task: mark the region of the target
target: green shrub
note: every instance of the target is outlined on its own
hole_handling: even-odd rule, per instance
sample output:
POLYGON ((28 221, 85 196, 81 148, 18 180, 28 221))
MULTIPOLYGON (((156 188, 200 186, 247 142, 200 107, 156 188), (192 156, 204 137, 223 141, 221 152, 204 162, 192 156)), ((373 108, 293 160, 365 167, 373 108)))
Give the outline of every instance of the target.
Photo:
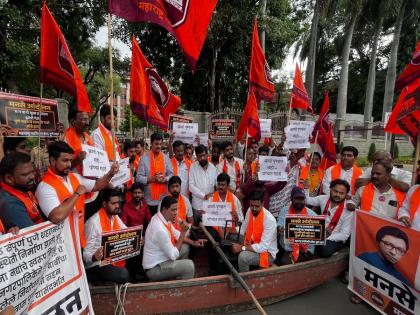
POLYGON ((376 151, 376 147, 375 143, 371 143, 369 149, 367 157, 368 161, 371 162, 373 161, 373 156, 376 151))

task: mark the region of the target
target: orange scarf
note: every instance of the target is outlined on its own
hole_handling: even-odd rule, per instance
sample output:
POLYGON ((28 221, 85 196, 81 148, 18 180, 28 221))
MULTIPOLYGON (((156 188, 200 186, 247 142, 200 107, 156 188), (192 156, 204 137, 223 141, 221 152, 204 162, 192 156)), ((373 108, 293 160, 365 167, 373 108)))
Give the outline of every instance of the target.
MULTIPOLYGON (((361 203, 360 207, 362 211, 370 212, 372 209, 372 207, 375 191, 373 183, 370 183, 364 187, 361 196, 361 203)), ((396 196, 397 200, 397 213, 403 202, 406 194, 392 187, 392 189, 396 196)))
POLYGON ((299 183, 299 187, 303 189, 304 187, 304 183, 308 178, 310 181, 310 187, 309 191, 312 192, 318 187, 319 187, 323 179, 324 175, 323 169, 319 167, 318 169, 317 167, 318 179, 318 183, 312 183, 313 179, 310 176, 311 171, 309 165, 306 166, 300 170, 299 183))
POLYGON ((128 202, 132 200, 132 194, 130 189, 131 187, 134 183, 134 177, 132 173, 130 171, 130 178, 128 182, 127 180, 126 186, 125 201, 128 202))
MULTIPOLYGON (((229 191, 227 191, 225 202, 231 204, 232 213, 235 213, 236 215, 236 207, 235 205, 233 193, 229 191)), ((218 191, 215 191, 213 194, 213 202, 222 202, 220 197, 218 191)), ((232 222, 232 227, 226 229, 231 233, 236 233, 236 226, 235 222, 232 222)), ((222 228, 217 226, 218 227, 212 227, 216 230, 217 230, 221 238, 222 236, 223 238, 223 233, 222 228)))
MULTIPOLYGON (((254 222, 254 217, 251 211, 249 214, 249 221, 246 232, 245 237, 244 244, 245 246, 250 245, 256 243, 260 243, 264 229, 264 209, 261 209, 254 222)), ((260 261, 259 266, 263 268, 269 268, 269 254, 267 250, 266 252, 260 253, 260 261)))
MULTIPOLYGON (((236 190, 239 186, 241 181, 241 172, 239 163, 236 159, 234 164, 235 172, 235 188, 236 190)), ((228 174, 228 172, 227 159, 224 160, 223 171, 224 173, 228 174)))
MULTIPOLYGON (((355 183, 357 179, 361 176, 363 172, 362 168, 357 167, 354 163, 353 168, 353 173, 350 185, 351 187, 351 194, 354 195, 356 191, 355 190, 355 183)), ((339 163, 331 168, 331 181, 338 179, 341 177, 341 173, 342 169, 341 163, 339 163)))
MULTIPOLYGON (((179 176, 178 173, 178 162, 174 156, 171 160, 172 168, 173 166, 174 176, 179 176)), ((190 170, 191 165, 191 161, 186 158, 184 158, 184 161, 187 167, 188 171, 190 170)))
MULTIPOLYGON (((61 203, 73 195, 70 192, 64 184, 62 179, 51 170, 50 166, 47 171, 42 180, 44 182, 48 184, 54 188, 61 203)), ((78 199, 75 205, 75 208, 78 213, 78 218, 79 234, 81 246, 83 249, 86 245, 86 242, 84 234, 84 213, 85 209, 84 206, 84 202, 85 196, 81 195, 78 199)), ((69 173, 68 177, 74 193, 77 189, 80 184, 77 178, 73 173, 69 173)), ((72 211, 70 215, 70 222, 73 222, 74 211, 72 211)), ((73 224, 70 224, 72 231, 74 228, 73 224)))
MULTIPOLYGON (((110 221, 109 217, 104 208, 99 209, 99 216, 101 227, 102 232, 104 232, 117 231, 121 229, 118 220, 117 216, 115 215, 112 216, 112 217, 110 221), (111 227, 111 222, 112 220, 112 225, 111 227)), ((112 263, 113 266, 122 268, 125 267, 125 260, 123 260, 112 263)))
POLYGON ((82 143, 74 128, 70 127, 66 130, 65 135, 65 140, 74 151, 74 157, 76 157, 82 150, 82 144, 92 145, 93 147, 94 143, 92 139, 89 135, 88 133, 84 132, 83 134, 85 139, 85 143, 82 143))
MULTIPOLYGON (((154 154, 151 150, 150 153, 150 178, 154 177, 156 173, 161 173, 164 178, 166 176, 165 161, 164 156, 162 152, 159 152, 158 156, 155 160, 154 154)), ((154 200, 160 200, 161 195, 166 194, 167 191, 165 183, 161 183, 151 182, 150 185, 151 199, 154 200)))
POLYGON ((171 227, 171 223, 165 223, 163 219, 161 218, 161 214, 158 214, 158 216, 159 220, 160 220, 167 230, 170 236, 171 242, 174 245, 172 246, 176 246, 176 240, 171 227))
POLYGON ((178 231, 181 231, 181 229, 179 225, 179 219, 183 220, 181 221, 186 221, 187 215, 187 213, 185 201, 182 195, 180 194, 179 193, 178 200, 178 207, 177 216, 175 221, 174 226, 178 231))
MULTIPOLYGON (((104 124, 99 124, 99 129, 103 139, 104 139, 105 149, 105 150, 107 153, 108 159, 109 161, 113 161, 115 160, 114 151, 114 147, 112 143, 112 139, 109 135, 106 129, 103 125, 104 124)), ((119 144, 117 137, 115 137, 116 151, 121 155, 119 144)))
POLYGON ((420 203, 420 186, 418 186, 416 190, 412 193, 409 204, 410 204, 410 218, 412 222, 419 207, 420 203))
POLYGON ((138 170, 138 166, 139 166, 141 160, 141 156, 140 155, 136 155, 136 157, 134 161, 134 167, 136 172, 138 170))
MULTIPOLYGON (((306 244, 291 244, 292 250, 291 256, 292 258, 293 263, 295 263, 298 261, 300 250, 302 250, 306 253, 308 249, 308 245, 306 244)), ((308 215, 308 209, 305 207, 303 208, 301 212, 297 213, 293 206, 294 205, 290 205, 288 212, 288 214, 296 215, 294 214, 303 215, 308 215)))
POLYGON ((2 189, 8 193, 16 198, 24 204, 27 212, 31 220, 36 224, 38 224, 44 222, 44 221, 39 210, 39 206, 38 202, 32 192, 27 192, 27 194, 12 187, 3 182, 1 184, 1 189, 2 189))

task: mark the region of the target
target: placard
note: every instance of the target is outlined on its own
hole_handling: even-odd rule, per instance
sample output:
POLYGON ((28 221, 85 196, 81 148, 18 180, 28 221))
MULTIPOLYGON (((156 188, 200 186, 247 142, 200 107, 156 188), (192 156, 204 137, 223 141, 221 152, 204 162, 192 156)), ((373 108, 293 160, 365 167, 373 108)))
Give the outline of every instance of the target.
POLYGON ((292 123, 287 126, 284 130, 285 132, 286 140, 284 144, 284 149, 297 149, 310 148, 310 144, 309 140, 313 127, 311 122, 292 121, 297 123, 292 124, 292 123))
MULTIPOLYGON (((127 157, 118 161, 119 165, 119 169, 118 173, 113 176, 110 182, 114 187, 118 187, 121 186, 127 182, 131 179, 131 171, 129 165, 129 159, 131 159, 127 157)), ((112 166, 112 163, 110 163, 110 166, 112 166)))
POLYGON ((213 119, 211 122, 211 139, 216 140, 231 140, 234 136, 234 126, 235 120, 231 119, 213 119))
POLYGON ((262 181, 287 181, 288 175, 286 171, 287 163, 287 157, 267 156, 259 156, 258 161, 259 159, 259 164, 260 170, 258 173, 258 179, 262 181))
MULTIPOLYGON (((214 226, 225 227, 228 220, 232 220, 232 206, 230 203, 222 202, 203 202, 203 209, 205 212, 202 217, 204 226, 214 226)), ((227 225, 227 227, 231 227, 232 223, 230 221, 227 225)))
MULTIPOLYGON (((205 145, 203 146, 208 147, 208 139, 209 141, 208 133, 198 133, 199 138, 200 142, 200 144, 205 145)), ((195 146, 198 146, 198 144, 199 143, 195 142, 195 146)))
POLYGON ((142 232, 143 226, 137 226, 117 231, 102 233, 101 240, 101 245, 103 248, 103 258, 100 262, 100 265, 103 266, 123 260, 136 256, 140 254, 140 241, 142 237, 142 232))
POLYGON ((77 216, 69 216, 75 220, 66 219, 63 223, 57 225, 48 221, 20 230, 18 235, 7 234, 0 237, 0 311, 9 305, 13 306, 18 314, 38 315, 43 314, 93 314, 93 311, 88 284, 86 278, 81 252, 78 230, 77 216))
POLYGON ((294 215, 286 215, 285 222, 284 236, 285 242, 287 241, 291 244, 325 245, 326 239, 326 233, 325 224, 326 216, 316 216, 294 215))
POLYGON ((175 135, 174 140, 175 141, 180 141, 186 144, 194 144, 196 136, 197 136, 198 132, 198 124, 196 123, 184 123, 174 122, 173 125, 173 131, 175 135))
POLYGON ((260 119, 261 139, 262 138, 271 138, 272 134, 271 130, 272 124, 272 120, 270 119, 260 119))
POLYGON ((39 135, 39 119, 41 116, 41 137, 58 137, 57 124, 59 122, 57 109, 58 103, 56 100, 48 99, 43 99, 40 104, 40 97, 32 97, 15 94, 0 92, 0 129, 8 136, 30 137, 39 135), (7 128, 1 128, 3 126, 7 126, 7 128))
POLYGON ((173 123, 175 122, 188 123, 192 123, 194 118, 181 115, 171 114, 169 115, 168 124, 168 130, 173 130, 173 123))
POLYGON ((399 314, 409 315, 420 314, 420 231, 403 226, 400 222, 363 211, 356 211, 352 227, 351 236, 350 256, 348 289, 372 306, 380 313, 392 315, 399 314))
POLYGON ((107 154, 106 152, 98 148, 92 146, 86 145, 82 145, 82 151, 86 152, 86 157, 83 161, 83 176, 88 177, 92 177, 99 178, 105 175, 110 169, 110 165, 107 154))
POLYGON ((269 206, 268 210, 272 213, 275 218, 277 218, 279 213, 281 209, 289 205, 291 198, 291 191, 293 187, 297 185, 297 181, 299 176, 299 168, 297 164, 291 169, 289 170, 287 179, 287 183, 285 187, 281 190, 270 197, 269 206))

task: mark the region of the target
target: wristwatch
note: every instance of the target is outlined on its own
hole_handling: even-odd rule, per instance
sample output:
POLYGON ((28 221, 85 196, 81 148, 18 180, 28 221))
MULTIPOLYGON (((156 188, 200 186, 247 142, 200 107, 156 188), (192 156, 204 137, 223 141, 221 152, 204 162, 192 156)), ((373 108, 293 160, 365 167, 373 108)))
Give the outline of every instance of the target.
POLYGON ((246 247, 244 246, 242 246, 242 251, 246 251, 246 247))

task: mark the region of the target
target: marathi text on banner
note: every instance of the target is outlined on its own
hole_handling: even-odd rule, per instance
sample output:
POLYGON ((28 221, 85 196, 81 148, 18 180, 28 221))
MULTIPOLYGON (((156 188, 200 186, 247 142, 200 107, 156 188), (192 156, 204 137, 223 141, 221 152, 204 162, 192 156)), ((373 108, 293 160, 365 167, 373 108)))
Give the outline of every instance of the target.
POLYGON ((420 310, 420 262, 419 258, 420 246, 420 231, 405 227, 395 220, 388 219, 362 211, 357 211, 354 220, 351 242, 350 257, 349 289, 383 314, 418 314, 420 310))
POLYGON ((293 215, 286 215, 285 221, 285 225, 284 236, 285 243, 307 244, 318 245, 325 245, 326 239, 325 216, 315 216, 293 215))
POLYGON ((176 122, 187 123, 191 123, 193 122, 193 118, 191 117, 183 116, 181 115, 171 114, 169 115, 168 124, 168 130, 173 130, 173 123, 176 122))
POLYGON ((92 177, 99 178, 103 176, 110 170, 110 166, 108 158, 106 152, 102 150, 92 146, 86 145, 82 145, 82 150, 86 153, 86 157, 83 161, 83 176, 88 177, 92 177))
POLYGON ((130 180, 131 176, 131 171, 129 165, 129 158, 125 158, 118 161, 119 165, 119 172, 112 177, 111 183, 114 187, 118 187, 121 186, 130 180))
POLYGON ((228 140, 233 138, 234 136, 234 128, 235 120, 231 119, 214 119, 212 120, 211 121, 211 130, 210 134, 212 140, 228 140))
POLYGON ((260 170, 258 173, 258 179, 262 181, 287 181, 288 175, 286 171, 287 163, 287 157, 265 156, 259 156, 259 164, 260 170))
POLYGON ((272 135, 271 128, 272 124, 272 120, 270 119, 260 119, 259 122, 260 120, 261 137, 264 138, 270 138, 272 135))
MULTIPOLYGON (((209 141, 208 133, 198 133, 199 140, 201 145, 205 145, 203 146, 208 147, 208 139, 209 141)), ((196 147, 198 144, 196 141, 195 143, 196 147)))
POLYGON ((90 295, 80 251, 76 216, 72 223, 68 218, 61 225, 55 225, 50 222, 46 222, 21 230, 17 236, 5 235, 0 238, 0 310, 12 304, 18 314, 38 314, 47 315, 52 313, 57 314, 94 314, 91 304, 90 295))
POLYGON ((299 121, 294 121, 292 120, 288 126, 284 129, 286 137, 286 140, 284 144, 284 149, 297 149, 310 148, 310 144, 309 140, 313 129, 314 124, 313 122, 299 121))
POLYGON ((184 123, 174 122, 173 125, 173 131, 175 135, 174 141, 178 140, 184 143, 189 144, 194 144, 196 136, 197 136, 198 132, 198 124, 196 123, 184 123))
POLYGON ((203 224, 206 226, 213 226, 226 227, 224 226, 231 227, 232 225, 232 207, 230 203, 222 202, 203 202, 203 209, 205 213, 203 215, 203 224), (226 222, 228 222, 227 224, 226 226, 226 222))

